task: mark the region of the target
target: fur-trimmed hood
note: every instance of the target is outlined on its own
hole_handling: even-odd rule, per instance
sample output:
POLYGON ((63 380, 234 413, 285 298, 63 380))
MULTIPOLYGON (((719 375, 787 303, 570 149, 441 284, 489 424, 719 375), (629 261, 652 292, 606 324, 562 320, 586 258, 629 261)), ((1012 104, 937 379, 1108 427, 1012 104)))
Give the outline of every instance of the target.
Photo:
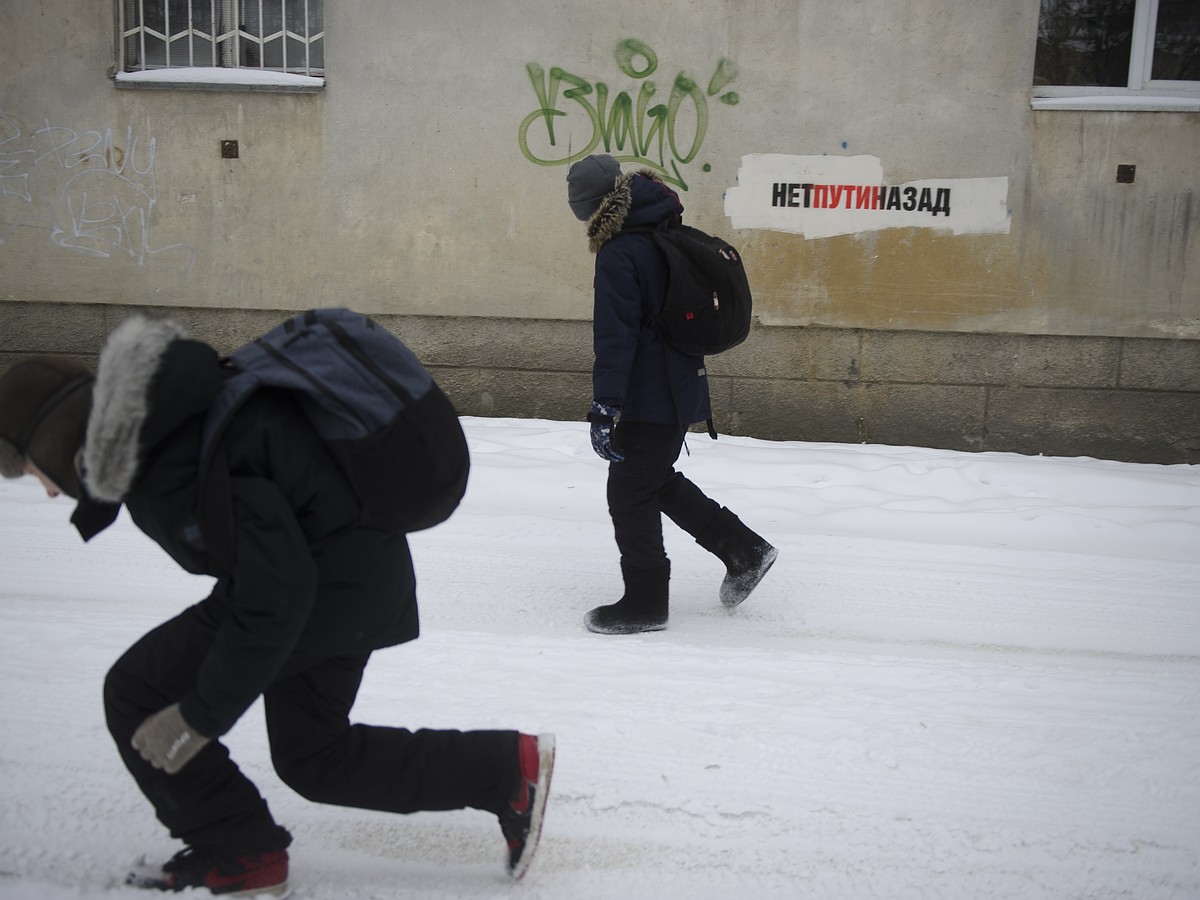
POLYGON ((134 486, 146 456, 183 421, 209 408, 222 382, 219 359, 213 348, 189 338, 187 329, 178 321, 137 314, 113 330, 100 354, 83 455, 84 484, 91 497, 107 503, 120 503, 134 486))
POLYGON ((628 225, 654 225, 668 218, 681 216, 683 207, 675 193, 668 188, 659 174, 648 168, 620 175, 597 210, 587 221, 586 227, 590 252, 596 253, 628 225))

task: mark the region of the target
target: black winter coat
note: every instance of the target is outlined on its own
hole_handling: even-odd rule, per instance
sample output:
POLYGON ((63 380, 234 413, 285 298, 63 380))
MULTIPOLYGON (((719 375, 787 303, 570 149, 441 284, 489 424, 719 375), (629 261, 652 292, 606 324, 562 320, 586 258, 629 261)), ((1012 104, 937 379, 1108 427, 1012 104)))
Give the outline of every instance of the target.
MULTIPOLYGON (((356 527, 359 505, 346 477, 287 392, 260 391, 235 414, 224 436, 234 510, 234 560, 231 574, 222 576, 205 605, 220 622, 215 640, 180 708, 187 722, 211 738, 224 734, 273 680, 295 652, 320 656, 357 655, 413 639, 419 634, 414 575, 405 536, 356 527)), ((216 352, 206 345, 188 339, 179 324, 167 320, 134 317, 117 328, 102 351, 84 455, 86 486, 91 497, 125 504, 134 523, 189 573, 219 575, 204 554, 196 517, 200 438, 205 414, 223 381, 216 352)))
POLYGON ((646 319, 661 310, 666 292, 668 270, 666 260, 649 233, 628 233, 627 228, 653 226, 669 219, 679 219, 684 211, 677 197, 654 173, 646 170, 619 176, 616 185, 587 224, 590 250, 596 253, 593 326, 594 336, 593 396, 602 403, 622 407, 621 421, 680 425, 684 427, 711 418, 707 378, 703 357, 692 357, 665 347, 646 319))

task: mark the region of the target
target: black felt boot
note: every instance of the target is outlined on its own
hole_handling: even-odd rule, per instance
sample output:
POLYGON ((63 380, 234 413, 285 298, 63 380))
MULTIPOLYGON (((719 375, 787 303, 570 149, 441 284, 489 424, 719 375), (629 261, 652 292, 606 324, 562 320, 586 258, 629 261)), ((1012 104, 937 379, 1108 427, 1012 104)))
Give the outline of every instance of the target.
POLYGON ((744 524, 734 513, 723 506, 714 519, 695 540, 700 546, 717 556, 726 566, 727 572, 720 589, 720 598, 723 605, 730 608, 738 606, 751 593, 774 563, 779 552, 776 548, 744 524))
POLYGON ((622 564, 625 592, 621 599, 614 604, 598 607, 588 612, 585 618, 585 624, 589 631, 606 634, 628 634, 662 630, 666 628, 668 617, 670 563, 661 567, 648 570, 630 569, 622 564))

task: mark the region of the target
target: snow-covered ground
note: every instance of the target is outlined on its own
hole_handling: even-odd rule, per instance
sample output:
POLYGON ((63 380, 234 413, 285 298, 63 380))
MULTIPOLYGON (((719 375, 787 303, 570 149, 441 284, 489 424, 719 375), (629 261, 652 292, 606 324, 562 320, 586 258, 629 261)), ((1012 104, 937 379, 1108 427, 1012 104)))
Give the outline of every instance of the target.
MULTIPOLYGON (((782 549, 777 566, 743 607, 729 613, 717 602, 721 565, 667 523, 673 568, 671 625, 661 634, 620 637, 590 635, 581 627, 585 610, 619 597, 619 569, 604 502, 605 465, 591 453, 584 423, 467 418, 474 468, 466 501, 449 523, 412 538, 423 618, 423 638, 374 657, 354 715, 362 721, 413 727, 509 728, 556 733, 559 755, 541 849, 524 882, 507 881, 495 819, 473 811, 398 816, 314 805, 291 793, 272 773, 257 705, 227 738, 235 755, 294 834, 292 883, 299 900, 384 900, 388 898, 854 898, 1137 898, 1200 898, 1200 468, 885 447, 692 438, 679 467, 782 549)), ((0 899, 143 898, 118 883, 123 868, 144 853, 162 859, 175 851, 121 766, 102 721, 99 688, 108 665, 140 634, 206 592, 207 582, 184 575, 126 520, 85 548, 69 527, 70 501, 49 502, 31 478, 0 487, 0 899)))

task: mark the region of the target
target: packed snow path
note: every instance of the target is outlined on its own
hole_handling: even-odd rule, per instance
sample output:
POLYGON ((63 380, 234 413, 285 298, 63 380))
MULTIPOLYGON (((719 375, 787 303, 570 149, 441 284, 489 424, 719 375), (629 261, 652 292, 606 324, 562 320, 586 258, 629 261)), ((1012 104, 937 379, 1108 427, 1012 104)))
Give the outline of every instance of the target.
MULTIPOLYGON (((581 627, 585 611, 620 596, 619 569, 604 502, 605 465, 591 454, 584 423, 466 418, 474 465, 466 501, 449 523, 412 537, 422 611, 421 640, 374 656, 355 711, 356 720, 409 727, 512 728, 556 733, 560 750, 542 845, 527 879, 515 885, 504 876, 498 825, 477 811, 397 816, 310 804, 281 784, 271 769, 257 704, 227 737, 233 753, 293 833, 292 882, 297 900, 383 900, 387 898, 890 898, 1195 898, 1200 890, 1200 468, 883 447, 692 438, 679 467, 781 548, 779 563, 743 607, 728 613, 716 600, 722 567, 668 522, 665 530, 674 567, 669 629, 646 636, 596 636, 581 627)), ((117 882, 123 867, 143 854, 164 859, 176 850, 123 770, 103 723, 99 688, 109 664, 143 632, 205 594, 209 581, 185 576, 126 520, 85 547, 69 528, 70 502, 49 502, 31 478, 0 486, 0 900, 82 900, 145 897, 117 882)))

